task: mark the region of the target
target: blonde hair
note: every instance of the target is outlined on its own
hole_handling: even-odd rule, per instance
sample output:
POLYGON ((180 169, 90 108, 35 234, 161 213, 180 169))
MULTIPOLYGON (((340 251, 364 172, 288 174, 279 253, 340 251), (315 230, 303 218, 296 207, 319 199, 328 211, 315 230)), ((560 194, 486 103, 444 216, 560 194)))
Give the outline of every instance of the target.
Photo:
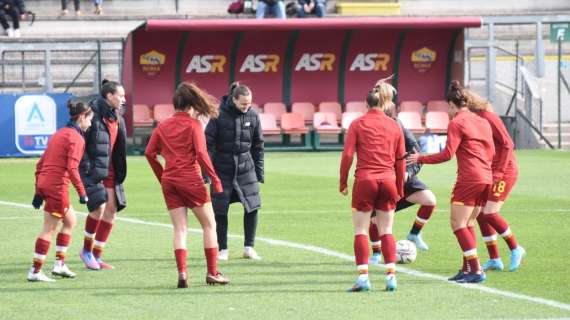
POLYGON ((469 90, 464 90, 465 91, 464 93, 467 99, 467 106, 469 110, 473 112, 488 111, 493 111, 492 105, 486 100, 482 97, 476 93, 469 90))
POLYGON ((389 77, 381 79, 377 81, 374 87, 374 92, 377 96, 379 100, 379 104, 382 109, 386 109, 384 108, 391 103, 397 91, 391 84, 386 81, 393 79, 393 75, 389 76, 389 77))

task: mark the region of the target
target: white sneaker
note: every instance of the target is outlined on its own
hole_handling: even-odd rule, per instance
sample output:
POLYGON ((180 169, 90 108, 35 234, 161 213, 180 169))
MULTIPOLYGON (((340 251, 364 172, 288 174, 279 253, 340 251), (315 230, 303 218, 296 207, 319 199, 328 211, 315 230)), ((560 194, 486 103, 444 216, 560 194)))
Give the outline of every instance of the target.
POLYGON ((52 275, 60 276, 64 278, 75 278, 76 274, 69 269, 65 264, 60 262, 56 260, 53 267, 52 271, 52 275))
POLYGON ((10 28, 6 30, 7 32, 8 37, 13 37, 15 36, 14 31, 14 30, 10 28))
POLYGON ((55 282, 55 280, 48 277, 40 270, 39 272, 35 273, 34 272, 34 268, 32 267, 28 273, 27 278, 28 281, 33 282, 55 282))
POLYGON ((261 258, 256 252, 253 247, 246 247, 248 246, 244 247, 243 258, 248 259, 257 260, 261 260, 261 258))
POLYGON ((14 35, 12 35, 16 38, 20 38, 21 36, 21 34, 20 29, 15 29, 14 31, 14 35))
POLYGON ((229 259, 229 250, 227 249, 223 249, 219 251, 217 257, 218 260, 228 261, 229 259))

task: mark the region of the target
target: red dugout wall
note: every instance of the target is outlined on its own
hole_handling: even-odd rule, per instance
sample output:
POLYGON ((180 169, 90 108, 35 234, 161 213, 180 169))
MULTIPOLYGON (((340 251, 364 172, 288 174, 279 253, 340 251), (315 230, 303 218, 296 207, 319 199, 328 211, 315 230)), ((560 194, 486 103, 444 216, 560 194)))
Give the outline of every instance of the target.
MULTIPOLYGON (((226 92, 229 82, 240 80, 252 88, 255 102, 261 105, 267 102, 282 101, 288 105, 296 101, 308 101, 316 104, 322 101, 338 101, 343 104, 349 101, 362 100, 376 80, 394 74, 393 83, 398 90, 398 100, 418 100, 424 103, 444 97, 446 86, 451 78, 463 80, 463 27, 480 27, 480 18, 363 18, 329 19, 254 20, 150 20, 129 34, 126 45, 123 77, 129 105, 141 103, 152 106, 158 103, 169 103, 174 89, 180 81, 191 80, 219 98, 226 92)), ((127 117, 129 124, 132 117, 129 113, 127 117)))

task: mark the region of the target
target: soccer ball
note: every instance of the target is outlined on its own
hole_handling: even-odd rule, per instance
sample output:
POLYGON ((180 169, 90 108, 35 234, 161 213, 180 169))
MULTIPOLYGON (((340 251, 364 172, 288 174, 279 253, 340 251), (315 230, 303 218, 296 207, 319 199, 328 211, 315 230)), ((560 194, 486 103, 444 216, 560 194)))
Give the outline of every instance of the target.
POLYGON ((408 240, 399 240, 396 244, 396 259, 398 263, 403 264, 408 264, 414 262, 417 256, 417 251, 416 247, 414 243, 408 240))

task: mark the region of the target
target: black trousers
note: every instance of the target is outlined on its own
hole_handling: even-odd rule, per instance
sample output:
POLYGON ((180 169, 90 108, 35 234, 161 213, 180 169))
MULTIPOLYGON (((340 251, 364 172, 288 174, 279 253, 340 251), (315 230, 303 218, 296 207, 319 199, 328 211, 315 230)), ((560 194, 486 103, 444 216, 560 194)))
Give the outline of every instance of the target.
MULTIPOLYGON (((74 4, 75 11, 79 11, 80 9, 80 0, 73 0, 74 4)), ((62 10, 66 10, 67 9, 67 5, 69 1, 70 0, 61 0, 62 8, 62 10)))
POLYGON ((13 22, 13 28, 15 29, 19 29, 20 27, 20 14, 19 10, 15 7, 11 6, 9 10, 1 9, 0 10, 0 25, 6 30, 10 28, 9 24, 8 24, 6 16, 10 16, 13 22))
MULTIPOLYGON (((258 220, 258 209, 248 213, 244 211, 243 223, 244 229, 244 246, 249 246, 253 247, 254 245, 255 238, 258 220)), ((227 214, 223 215, 215 215, 217 236, 218 242, 219 250, 226 249, 228 248, 227 244, 228 224, 228 215, 227 214)))

